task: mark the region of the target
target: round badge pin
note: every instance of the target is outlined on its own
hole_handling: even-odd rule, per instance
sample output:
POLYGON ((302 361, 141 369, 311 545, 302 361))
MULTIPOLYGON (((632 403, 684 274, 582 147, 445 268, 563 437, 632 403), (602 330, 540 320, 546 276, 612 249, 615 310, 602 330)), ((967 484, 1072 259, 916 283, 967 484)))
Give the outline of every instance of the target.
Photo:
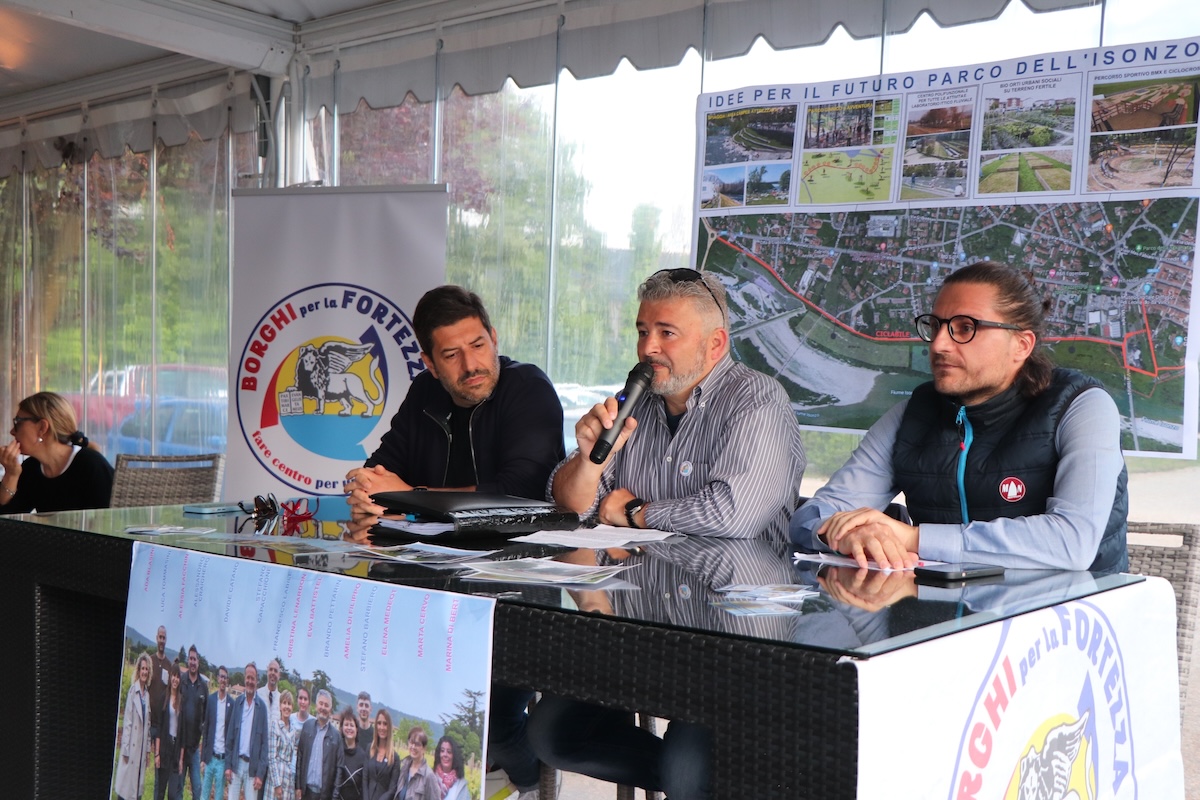
POLYGON ((1025 495, 1026 491, 1026 487, 1024 483, 1020 478, 1013 476, 1008 476, 1003 479, 999 485, 998 489, 1001 496, 1005 501, 1012 503, 1021 500, 1025 495))
POLYGON ((693 467, 690 461, 685 461, 680 464, 679 471, 682 477, 686 477, 690 476, 693 471, 693 467))

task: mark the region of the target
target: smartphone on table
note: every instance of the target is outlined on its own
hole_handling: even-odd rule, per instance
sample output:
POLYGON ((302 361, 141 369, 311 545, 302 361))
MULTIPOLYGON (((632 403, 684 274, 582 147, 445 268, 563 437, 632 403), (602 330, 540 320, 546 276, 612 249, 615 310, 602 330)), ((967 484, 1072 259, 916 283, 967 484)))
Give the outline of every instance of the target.
POLYGON ((999 566, 973 562, 930 564, 914 567, 914 574, 916 578, 932 583, 941 583, 958 582, 989 577, 1002 576, 1005 568, 999 566))

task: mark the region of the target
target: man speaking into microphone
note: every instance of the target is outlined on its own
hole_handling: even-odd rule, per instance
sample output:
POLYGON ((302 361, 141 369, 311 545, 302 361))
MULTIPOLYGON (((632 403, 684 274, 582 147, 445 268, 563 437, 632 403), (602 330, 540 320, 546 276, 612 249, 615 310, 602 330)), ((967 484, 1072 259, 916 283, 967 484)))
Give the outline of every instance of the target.
MULTIPOLYGON (((638 291, 638 361, 653 368, 649 389, 628 402, 629 411, 607 457, 598 464, 590 457, 603 432, 611 430, 620 413, 617 398, 609 398, 578 420, 575 431, 580 450, 562 462, 551 476, 551 495, 556 502, 580 513, 582 518, 619 526, 646 527, 705 536, 786 540, 789 518, 796 505, 806 460, 796 419, 783 389, 775 380, 731 360, 724 288, 713 275, 680 268, 658 271, 641 284, 638 291)), ((632 371, 627 393, 635 381, 632 371)))
MULTIPOLYGON (((638 287, 638 367, 629 375, 623 406, 611 397, 580 419, 575 428, 579 449, 558 466, 550 479, 552 499, 588 519, 619 526, 646 527, 703 536, 786 541, 789 518, 797 503, 806 460, 796 419, 783 388, 773 379, 731 360, 724 288, 713 275, 683 268, 658 271, 638 287), (640 391, 638 368, 652 367, 648 391, 640 391), (610 454, 598 440, 619 425, 610 454)), ((552 766, 623 784, 666 793, 672 800, 701 800, 708 797, 711 781, 712 731, 695 724, 672 720, 662 740, 635 727, 624 712, 544 693, 529 720, 529 737, 538 756, 552 766)))

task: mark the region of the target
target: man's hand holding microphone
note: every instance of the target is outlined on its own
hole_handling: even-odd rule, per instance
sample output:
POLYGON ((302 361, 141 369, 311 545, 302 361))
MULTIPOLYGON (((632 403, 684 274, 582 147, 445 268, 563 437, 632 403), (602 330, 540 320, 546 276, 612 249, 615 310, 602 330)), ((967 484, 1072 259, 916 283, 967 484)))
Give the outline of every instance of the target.
MULTIPOLYGON (((654 373, 653 367, 649 363, 639 362, 629 373, 625 386, 621 393, 596 405, 576 423, 575 430, 580 455, 562 468, 571 474, 570 478, 555 482, 555 501, 580 512, 590 507, 605 463, 611 454, 620 450, 637 426, 637 420, 630 415, 640 397, 650 389, 654 373)), ((624 488, 615 490, 601 499, 598 514, 598 522, 616 525, 629 525, 626 506, 635 496, 624 488)))

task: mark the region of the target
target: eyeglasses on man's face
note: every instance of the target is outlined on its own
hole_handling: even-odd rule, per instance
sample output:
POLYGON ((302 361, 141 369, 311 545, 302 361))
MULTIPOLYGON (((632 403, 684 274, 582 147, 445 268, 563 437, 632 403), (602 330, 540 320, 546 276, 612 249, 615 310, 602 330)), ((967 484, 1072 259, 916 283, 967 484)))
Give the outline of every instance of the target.
POLYGON ((994 328, 1017 331, 1024 330, 1022 327, 1008 323, 984 320, 965 315, 956 315, 948 319, 943 319, 931 314, 925 314, 916 317, 914 321, 917 334, 924 341, 931 342, 935 339, 940 329, 944 324, 951 339, 960 344, 967 344, 973 339, 980 328, 994 328))

